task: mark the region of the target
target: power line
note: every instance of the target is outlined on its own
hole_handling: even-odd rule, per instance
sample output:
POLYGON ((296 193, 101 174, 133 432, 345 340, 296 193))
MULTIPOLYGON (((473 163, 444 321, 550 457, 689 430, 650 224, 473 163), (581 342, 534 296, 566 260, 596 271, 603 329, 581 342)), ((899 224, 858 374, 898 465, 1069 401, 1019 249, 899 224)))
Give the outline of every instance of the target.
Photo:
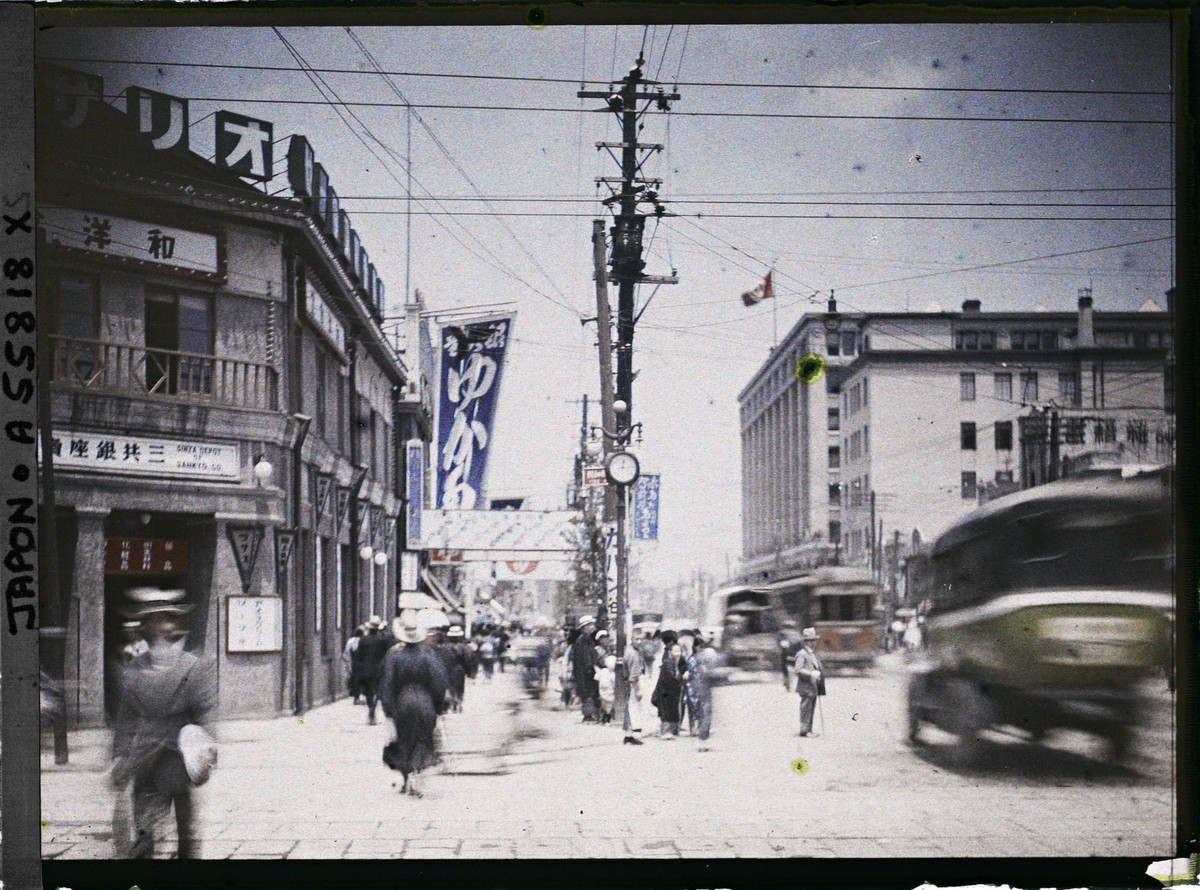
MULTIPOLYGON (((640 112, 640 116, 673 114, 685 117, 748 119, 764 119, 938 122, 971 123, 1023 123, 1133 125, 1172 125, 1171 119, 1083 118, 1055 117, 996 117, 992 116, 833 114, 785 112, 705 111, 662 111, 647 109, 640 112)), ((540 106, 483 105, 459 103, 403 103, 376 101, 322 101, 276 98, 262 99, 231 96, 179 96, 175 98, 193 102, 210 102, 226 104, 323 106, 336 104, 343 107, 432 109, 443 110, 576 114, 579 108, 540 106)), ((610 114, 609 108, 597 108, 590 113, 610 114)), ((104 98, 119 98, 119 93, 104 98)))
MULTIPOLYGON (((1092 95, 1172 97, 1176 94, 1170 90, 1130 90, 1087 88, 951 87, 798 83, 779 84, 723 81, 678 81, 678 72, 674 85, 684 87, 783 90, 798 90, 1007 94, 1052 95, 1092 95)), ((91 57, 41 56, 45 61, 119 65, 302 73, 306 69, 286 66, 95 58, 91 57)), ((399 77, 563 84, 578 84, 578 79, 512 75, 473 74, 444 72, 389 70, 381 73, 399 77)), ((355 68, 313 67, 309 69, 323 74, 374 75, 378 72, 355 68)), ((611 77, 607 80, 588 79, 586 84, 611 84, 617 82, 611 77)), ((685 46, 690 28, 685 35, 685 46)))
MULTIPOLYGON (((862 214, 835 214, 825 213, 803 214, 695 213, 669 213, 668 218, 685 219, 731 219, 748 220, 763 219, 830 220, 937 221, 1009 222, 1136 222, 1172 222, 1175 217, 1140 216, 1009 216, 862 214)), ((487 217, 572 218, 595 218, 595 213, 564 211, 473 211, 468 210, 414 211, 413 215, 459 217, 481 216, 487 217)), ((355 215, 395 215, 407 212, 402 210, 356 210, 355 215)))

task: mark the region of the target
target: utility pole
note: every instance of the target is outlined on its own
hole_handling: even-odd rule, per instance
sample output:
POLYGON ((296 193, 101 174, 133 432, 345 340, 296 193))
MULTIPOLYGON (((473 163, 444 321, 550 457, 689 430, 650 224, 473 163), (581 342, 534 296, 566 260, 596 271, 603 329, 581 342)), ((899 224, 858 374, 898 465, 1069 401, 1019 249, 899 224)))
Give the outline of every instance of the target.
MULTIPOLYGON (((610 444, 618 448, 627 445, 633 429, 632 413, 633 345, 636 288, 639 283, 677 283, 676 276, 643 276, 642 239, 647 214, 639 212, 639 204, 649 203, 658 219, 666 214, 655 189, 662 181, 642 179, 641 168, 650 154, 663 149, 664 145, 638 143, 639 120, 652 105, 666 112, 669 102, 681 98, 677 93, 668 94, 658 85, 643 79, 641 55, 616 92, 578 91, 577 97, 602 99, 621 122, 621 143, 597 142, 597 149, 606 149, 615 160, 614 148, 620 150, 621 177, 617 180, 605 177, 599 180, 610 187, 610 197, 604 200, 606 206, 619 206, 612 229, 611 277, 603 274, 603 221, 593 222, 593 245, 596 262, 597 320, 600 336, 601 391, 606 453, 610 444), (611 352, 606 281, 610 278, 618 287, 616 396, 624 405, 618 417, 612 395, 611 352)), ((617 523, 617 625, 615 635, 618 678, 614 707, 624 715, 628 696, 628 675, 624 659, 626 644, 626 616, 629 606, 627 553, 625 523, 627 486, 607 486, 605 515, 617 523)))

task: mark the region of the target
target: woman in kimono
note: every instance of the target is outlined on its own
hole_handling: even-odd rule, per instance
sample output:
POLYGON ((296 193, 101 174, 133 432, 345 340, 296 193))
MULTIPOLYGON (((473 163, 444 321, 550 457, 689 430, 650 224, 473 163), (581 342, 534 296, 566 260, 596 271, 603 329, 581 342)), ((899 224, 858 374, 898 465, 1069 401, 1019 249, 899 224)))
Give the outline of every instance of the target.
POLYGON ((399 637, 402 646, 394 646, 387 654, 382 667, 380 690, 380 699, 385 715, 393 721, 397 738, 384 748, 384 762, 391 768, 401 772, 405 779, 401 791, 417 797, 422 796, 416 786, 414 776, 439 761, 435 738, 437 717, 446 711, 449 682, 443 663, 425 643, 427 632, 412 616, 402 619, 399 637))
POLYGON ((682 693, 682 673, 680 665, 681 647, 675 641, 670 646, 663 660, 651 701, 658 712, 661 723, 660 738, 671 739, 679 735, 681 697, 682 693))
POLYGON ((684 674, 684 691, 688 707, 689 725, 689 733, 698 734, 699 741, 706 741, 710 733, 712 714, 712 696, 710 670, 712 665, 702 637, 698 636, 694 640, 692 653, 686 660, 686 666, 684 674))

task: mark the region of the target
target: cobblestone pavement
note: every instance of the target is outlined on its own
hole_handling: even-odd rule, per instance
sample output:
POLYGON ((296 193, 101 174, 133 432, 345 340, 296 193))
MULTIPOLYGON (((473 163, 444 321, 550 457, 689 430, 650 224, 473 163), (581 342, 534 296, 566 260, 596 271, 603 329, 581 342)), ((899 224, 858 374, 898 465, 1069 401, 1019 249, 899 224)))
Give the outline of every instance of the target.
MULTIPOLYGON (((720 858, 725 857, 1170 856, 1173 828, 1171 698, 1155 686, 1153 721, 1141 730, 1135 770, 1114 766, 1100 759, 1098 743, 1086 736, 1063 732, 1041 748, 1011 736, 993 734, 980 764, 968 769, 953 766, 936 731, 929 730, 930 744, 914 749, 903 743, 903 662, 888 655, 868 677, 831 677, 823 704, 824 734, 798 737, 796 697, 767 675, 745 675, 716 690, 713 737, 705 747, 685 733, 669 742, 655 738, 646 720, 643 746, 623 745, 620 728, 585 724, 555 701, 525 700, 512 673, 470 686, 466 712, 443 718, 444 764, 425 778, 421 800, 400 795, 380 757, 386 729, 366 726, 365 709, 343 701, 312 711, 303 718, 222 723, 220 764, 209 784, 199 791, 204 858, 720 858)), ((111 856, 112 795, 105 786, 107 732, 74 734, 71 765, 63 769, 43 755, 44 857, 105 858, 111 856)))

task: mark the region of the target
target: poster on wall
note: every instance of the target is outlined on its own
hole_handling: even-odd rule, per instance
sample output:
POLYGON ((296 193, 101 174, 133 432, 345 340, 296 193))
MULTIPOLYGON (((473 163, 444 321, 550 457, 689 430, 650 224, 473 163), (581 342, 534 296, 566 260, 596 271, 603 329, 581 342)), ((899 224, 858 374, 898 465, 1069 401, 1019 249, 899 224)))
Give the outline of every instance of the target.
POLYGON ((440 380, 438 406, 438 432, 436 492, 434 506, 439 508, 469 510, 487 505, 483 496, 488 450, 505 356, 513 320, 512 316, 442 328, 440 339, 440 380))
POLYGON ((226 652, 231 653, 273 653, 282 651, 282 600, 277 597, 253 597, 231 596, 226 598, 226 652))

